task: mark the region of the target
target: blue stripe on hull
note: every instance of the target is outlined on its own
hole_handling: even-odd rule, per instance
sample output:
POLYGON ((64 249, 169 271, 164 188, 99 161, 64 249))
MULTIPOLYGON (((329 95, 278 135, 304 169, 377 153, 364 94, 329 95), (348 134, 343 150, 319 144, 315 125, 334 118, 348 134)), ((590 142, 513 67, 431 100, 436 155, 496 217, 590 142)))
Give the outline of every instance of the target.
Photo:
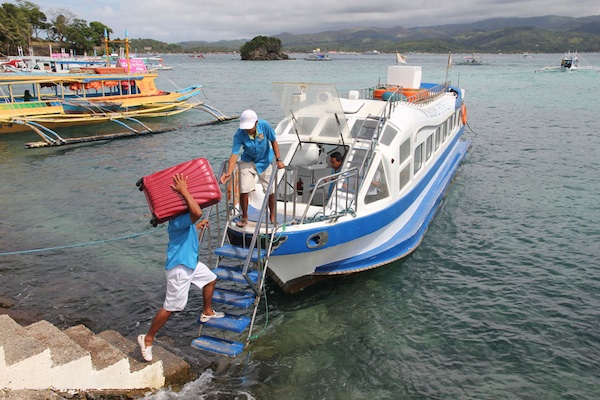
MULTIPOLYGON (((282 234, 287 237, 286 241, 278 248, 273 251, 272 256, 284 256, 288 254, 295 254, 314 251, 321 251, 326 248, 354 241, 379 230, 385 227, 408 209, 423 192, 447 159, 452 157, 452 153, 456 152, 463 142, 458 141, 463 132, 459 132, 450 145, 415 187, 405 196, 396 203, 383 210, 363 218, 359 217, 351 221, 341 223, 325 228, 321 227, 282 234), (328 241, 326 245, 316 249, 307 248, 307 238, 324 230, 328 232, 328 241)), ((447 173, 454 174, 454 170, 447 173)), ((447 175, 443 174, 440 179, 447 175)))
POLYGON ((458 142, 451 157, 452 161, 421 204, 414 217, 393 237, 383 245, 370 251, 345 260, 321 266, 316 269, 315 274, 342 274, 356 272, 372 268, 392 262, 405 256, 414 251, 423 238, 430 222, 433 218, 457 170, 467 153, 470 141, 458 142))

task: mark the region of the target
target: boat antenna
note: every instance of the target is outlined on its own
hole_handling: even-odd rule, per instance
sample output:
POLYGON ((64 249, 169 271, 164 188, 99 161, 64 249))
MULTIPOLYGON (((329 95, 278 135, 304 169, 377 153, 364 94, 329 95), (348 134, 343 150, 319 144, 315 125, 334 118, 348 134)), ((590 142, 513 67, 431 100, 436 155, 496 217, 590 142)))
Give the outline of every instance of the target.
POLYGON ((338 129, 340 133, 340 137, 342 142, 342 144, 345 148, 345 143, 342 130, 340 121, 337 113, 334 113, 334 115, 336 120, 337 126, 338 124, 338 129))
POLYGON ((292 110, 290 110, 290 112, 293 124, 293 127, 297 137, 300 144, 300 146, 302 142, 301 141, 300 136, 298 132, 296 124, 297 124, 297 121, 295 116, 292 110))
POLYGON ((444 83, 447 87, 448 79, 448 74, 449 70, 452 66, 452 53, 450 50, 449 52, 447 66, 446 70, 446 74, 445 83, 444 83))

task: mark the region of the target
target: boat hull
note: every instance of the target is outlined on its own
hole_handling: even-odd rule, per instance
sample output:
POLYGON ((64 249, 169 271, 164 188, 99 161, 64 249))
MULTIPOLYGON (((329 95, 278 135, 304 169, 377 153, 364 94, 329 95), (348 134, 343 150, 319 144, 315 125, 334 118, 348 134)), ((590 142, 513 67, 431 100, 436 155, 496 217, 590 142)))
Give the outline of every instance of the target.
POLYGON ((391 263, 412 253, 421 242, 454 177, 468 152, 470 141, 462 139, 467 121, 464 90, 447 84, 421 83, 419 66, 390 66, 386 84, 358 91, 350 91, 346 97, 340 97, 333 85, 285 82, 274 84, 276 93, 286 115, 276 128, 281 157, 287 168, 278 170, 278 180, 275 192, 277 208, 276 226, 267 223, 267 199, 263 191, 257 190, 249 193, 248 225, 236 228, 237 209, 233 200, 228 228, 228 235, 232 246, 263 249, 267 252, 266 269, 285 292, 293 293, 324 278, 357 273, 391 263), (405 87, 419 94, 413 96, 397 95, 405 87), (340 160, 343 166, 334 169, 335 162, 340 160), (391 92, 392 96, 384 96, 379 91, 391 92))
POLYGON ((5 93, 15 93, 17 88, 33 87, 38 94, 30 102, 16 96, 4 98, 0 105, 0 133, 11 133, 35 130, 32 126, 41 126, 45 129, 52 129, 136 118, 162 117, 172 115, 192 108, 195 104, 187 101, 201 92, 202 85, 196 85, 173 92, 167 92, 157 89, 154 83, 157 74, 148 73, 138 75, 97 73, 99 74, 62 74, 58 76, 36 75, 20 75, 1 77, 0 85, 5 93), (137 93, 128 93, 132 87, 136 88, 137 93), (52 87, 54 92, 46 93, 47 87, 52 87), (62 86, 69 89, 58 89, 62 86))
POLYGON ((385 209, 362 218, 358 216, 348 221, 339 221, 337 225, 295 233, 296 239, 283 234, 279 239, 286 239, 282 245, 273 251, 268 265, 271 275, 285 292, 294 293, 329 276, 350 274, 367 270, 391 263, 410 254, 418 247, 446 192, 467 154, 471 141, 457 141, 449 151, 446 160, 427 186, 423 187, 414 206, 407 208, 402 199, 385 209), (307 244, 313 235, 326 231, 328 239, 339 238, 321 249, 310 249, 307 244), (408 209, 403 214, 396 214, 400 209, 408 209), (285 249, 287 243, 297 249, 285 249), (291 253, 277 255, 286 251, 291 253), (380 227, 375 230, 371 227, 380 227))

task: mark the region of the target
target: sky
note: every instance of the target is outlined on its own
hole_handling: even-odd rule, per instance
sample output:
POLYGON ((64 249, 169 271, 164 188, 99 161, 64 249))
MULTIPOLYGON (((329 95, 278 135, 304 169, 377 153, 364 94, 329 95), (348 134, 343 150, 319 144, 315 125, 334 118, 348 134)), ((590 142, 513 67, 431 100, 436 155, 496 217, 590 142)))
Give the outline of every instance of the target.
POLYGON ((169 43, 178 43, 188 41, 200 41, 215 42, 221 40, 251 39, 258 35, 273 36, 283 32, 298 33, 316 33, 347 28, 374 27, 388 28, 398 26, 408 27, 466 23, 499 17, 531 17, 549 15, 576 17, 600 15, 600 2, 596 0, 578 0, 577 2, 561 0, 380 0, 214 0, 210 1, 190 0, 29 0, 36 5, 50 18, 54 11, 67 10, 77 18, 90 22, 99 21, 113 30, 113 38, 124 38, 126 33, 129 39, 147 38, 169 43))

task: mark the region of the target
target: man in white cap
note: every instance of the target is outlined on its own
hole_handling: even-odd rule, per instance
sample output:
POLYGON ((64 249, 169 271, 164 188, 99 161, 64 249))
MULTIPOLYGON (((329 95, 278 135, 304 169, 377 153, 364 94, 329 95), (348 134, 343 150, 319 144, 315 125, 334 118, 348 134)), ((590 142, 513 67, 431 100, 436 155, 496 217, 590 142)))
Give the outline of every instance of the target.
MULTIPOLYGON (((219 178, 222 184, 229 180, 236 165, 239 154, 242 149, 241 162, 239 167, 241 192, 240 201, 242 212, 242 218, 236 224, 241 227, 245 226, 248 221, 248 193, 255 190, 256 175, 258 176, 265 193, 272 173, 272 161, 275 156, 278 170, 284 168, 284 164, 280 158, 280 150, 276 138, 276 134, 267 121, 258 119, 257 114, 252 110, 246 110, 241 113, 239 128, 234 135, 231 155, 229 159, 227 171, 219 178)), ((275 206, 275 195, 273 190, 269 195, 270 222, 275 224, 277 218, 274 214, 275 206)))

